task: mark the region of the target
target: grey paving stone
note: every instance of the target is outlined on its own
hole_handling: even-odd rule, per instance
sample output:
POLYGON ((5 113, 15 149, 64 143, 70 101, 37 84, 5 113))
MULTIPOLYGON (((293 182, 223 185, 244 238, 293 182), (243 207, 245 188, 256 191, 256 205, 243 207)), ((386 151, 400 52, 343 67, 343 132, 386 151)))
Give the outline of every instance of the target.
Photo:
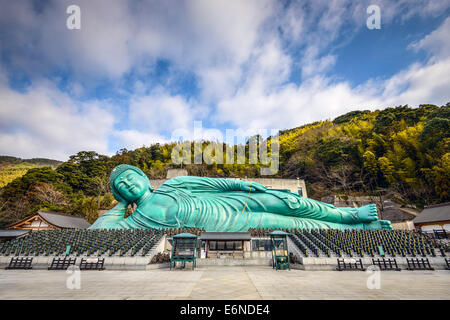
POLYGON ((162 269, 131 271, 112 270, 81 272, 81 289, 69 290, 66 285, 67 279, 73 276, 65 271, 31 270, 0 270, 0 299, 202 299, 334 299, 450 299, 450 271, 439 270, 435 271, 422 271, 380 272, 380 288, 372 290, 367 288, 367 279, 371 274, 364 272, 310 271, 297 270, 275 271, 271 267, 253 266, 204 266, 193 270, 174 270, 162 269))

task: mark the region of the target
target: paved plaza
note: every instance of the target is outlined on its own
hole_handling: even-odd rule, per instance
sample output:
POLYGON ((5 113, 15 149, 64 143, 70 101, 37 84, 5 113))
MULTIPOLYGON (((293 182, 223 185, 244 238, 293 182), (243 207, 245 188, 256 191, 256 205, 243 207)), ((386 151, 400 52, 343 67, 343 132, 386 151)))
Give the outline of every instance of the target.
POLYGON ((241 267, 207 266, 209 267, 200 267, 195 270, 176 270, 160 269, 149 271, 80 271, 80 289, 68 289, 66 281, 75 274, 69 274, 64 271, 30 270, 0 270, 0 299, 193 299, 197 300, 214 299, 450 299, 450 271, 381 271, 380 282, 380 289, 367 289, 367 280, 371 275, 365 272, 357 271, 340 272, 334 271, 304 271, 300 270, 282 271, 275 271, 270 267, 251 266, 241 267))

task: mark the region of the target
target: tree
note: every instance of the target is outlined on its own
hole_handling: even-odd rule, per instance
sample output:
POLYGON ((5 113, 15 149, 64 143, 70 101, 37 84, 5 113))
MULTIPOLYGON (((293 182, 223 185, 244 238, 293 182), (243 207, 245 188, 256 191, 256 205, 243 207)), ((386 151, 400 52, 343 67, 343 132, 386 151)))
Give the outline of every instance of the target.
POLYGON ((392 184, 396 182, 394 175, 395 170, 393 165, 391 161, 387 158, 386 157, 382 157, 378 159, 378 164, 382 173, 384 177, 387 181, 388 183, 392 184))
POLYGON ((434 175, 435 179, 434 180, 435 191, 440 196, 440 200, 444 202, 450 200, 450 152, 443 155, 438 164, 433 167, 434 175))
POLYGON ((68 204, 67 199, 63 192, 58 190, 50 184, 46 183, 39 182, 34 186, 30 192, 39 202, 51 204, 57 206, 64 206, 68 204))
POLYGON ((345 114, 334 119, 333 122, 335 124, 339 124, 346 123, 353 119, 365 114, 370 113, 370 111, 368 110, 361 111, 359 110, 355 110, 357 111, 352 111, 345 114))
POLYGON ((450 117, 446 118, 434 117, 426 122, 425 126, 420 136, 423 144, 426 149, 431 149, 435 148, 438 142, 450 137, 450 117))
POLYGON ((371 175, 376 177, 378 170, 377 162, 376 157, 373 152, 372 152, 368 150, 363 154, 364 164, 363 162, 364 167, 371 175))

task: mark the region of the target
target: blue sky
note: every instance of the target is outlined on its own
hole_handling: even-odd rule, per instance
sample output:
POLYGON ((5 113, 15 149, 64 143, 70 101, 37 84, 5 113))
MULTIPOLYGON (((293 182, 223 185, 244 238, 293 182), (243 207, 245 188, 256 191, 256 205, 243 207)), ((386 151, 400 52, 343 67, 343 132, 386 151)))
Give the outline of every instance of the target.
POLYGON ((105 154, 113 154, 120 148, 132 149, 157 142, 167 142, 181 132, 187 139, 192 136, 194 121, 202 121, 205 138, 211 137, 213 128, 224 134, 225 129, 241 129, 250 134, 264 130, 292 128, 313 121, 330 119, 355 109, 376 109, 407 104, 414 106, 424 103, 442 105, 450 101, 450 0, 346 1, 199 0, 185 1, 0 1, 3 9, 0 13, 0 154, 22 157, 46 157, 64 160, 80 150, 93 150, 105 154), (81 30, 69 30, 66 26, 67 6, 77 4, 81 11, 81 30), (368 7, 375 4, 380 8, 381 29, 369 30, 366 25, 368 7))

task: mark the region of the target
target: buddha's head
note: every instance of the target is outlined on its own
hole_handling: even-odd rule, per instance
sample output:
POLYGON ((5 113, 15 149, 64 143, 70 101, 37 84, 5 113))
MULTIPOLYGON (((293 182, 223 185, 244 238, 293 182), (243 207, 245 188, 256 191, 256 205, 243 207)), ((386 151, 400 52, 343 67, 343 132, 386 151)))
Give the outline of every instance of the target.
POLYGON ((150 183, 149 179, 142 171, 142 170, 134 166, 122 164, 113 169, 110 176, 110 183, 111 189, 115 199, 120 202, 126 202, 130 203, 135 202, 140 198, 148 191, 152 191, 154 190, 150 183))

